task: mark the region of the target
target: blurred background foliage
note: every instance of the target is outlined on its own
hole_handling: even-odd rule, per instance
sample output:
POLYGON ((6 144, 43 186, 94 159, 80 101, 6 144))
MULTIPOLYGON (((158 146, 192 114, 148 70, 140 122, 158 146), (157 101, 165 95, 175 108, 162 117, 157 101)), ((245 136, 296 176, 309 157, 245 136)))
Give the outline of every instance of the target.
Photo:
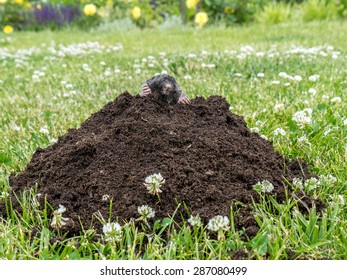
POLYGON ((64 0, 60 1, 0 0, 0 28, 5 33, 21 30, 33 30, 37 31, 48 28, 53 30, 63 28, 67 26, 85 29, 100 28, 114 28, 136 26, 142 29, 155 27, 168 28, 183 25, 202 27, 209 24, 231 26, 237 24, 246 24, 254 21, 263 24, 277 24, 292 20, 311 21, 329 20, 338 18, 343 20, 347 18, 347 0, 221 0, 64 0))

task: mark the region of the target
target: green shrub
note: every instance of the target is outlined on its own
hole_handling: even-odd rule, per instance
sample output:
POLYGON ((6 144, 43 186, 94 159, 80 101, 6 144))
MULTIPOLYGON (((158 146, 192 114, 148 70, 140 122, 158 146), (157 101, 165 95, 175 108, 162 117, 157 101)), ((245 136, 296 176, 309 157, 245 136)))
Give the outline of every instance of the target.
POLYGON ((18 30, 22 29, 22 25, 24 20, 24 11, 27 11, 28 7, 27 5, 28 1, 23 1, 23 3, 19 4, 13 1, 8 1, 1 4, 0 5, 0 30, 2 30, 4 26, 9 25, 13 27, 14 29, 18 30))
POLYGON ((254 15, 258 8, 266 4, 269 0, 232 0, 234 1, 226 0, 214 0, 216 1, 208 0, 201 0, 201 5, 203 10, 207 12, 212 22, 222 22, 227 25, 231 25, 237 23, 243 23, 248 22, 253 20, 254 15))
POLYGON ((343 18, 347 18, 347 0, 337 0, 336 3, 338 16, 343 18))
POLYGON ((290 18, 292 9, 290 5, 283 2, 272 2, 267 5, 261 10, 256 13, 255 17, 258 22, 265 24, 277 24, 282 22, 286 22, 290 18))
POLYGON ((325 20, 334 18, 337 15, 338 11, 337 7, 333 1, 321 0, 309 0, 300 5, 301 8, 302 18, 305 22, 317 20, 325 20))
POLYGON ((172 0, 159 0, 155 1, 149 0, 133 0, 128 4, 130 4, 126 11, 128 17, 130 15, 133 21, 137 26, 141 28, 150 27, 154 27, 163 22, 164 22, 165 18, 169 17, 171 15, 179 15, 179 5, 178 1, 172 0), (134 9, 138 9, 136 10, 141 12, 139 17, 133 15, 138 15, 138 13, 133 13, 134 9))

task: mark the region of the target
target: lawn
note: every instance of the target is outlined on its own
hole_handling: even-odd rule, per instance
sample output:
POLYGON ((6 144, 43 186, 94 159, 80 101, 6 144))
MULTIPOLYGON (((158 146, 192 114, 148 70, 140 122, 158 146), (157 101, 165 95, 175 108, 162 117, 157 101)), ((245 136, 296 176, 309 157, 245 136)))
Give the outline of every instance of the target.
POLYGON ((50 227, 50 217, 32 201, 33 193, 26 193, 20 200, 25 210, 22 216, 11 211, 10 218, 0 220, 0 259, 231 259, 240 252, 249 258, 260 259, 347 259, 347 208, 346 204, 347 116, 346 96, 347 92, 347 23, 338 21, 306 24, 296 23, 273 26, 253 25, 233 28, 211 27, 200 29, 186 28, 162 30, 130 30, 122 31, 102 30, 89 33, 75 30, 14 33, 9 36, 0 35, 0 183, 1 203, 5 203, 9 192, 8 176, 24 169, 36 149, 53 143, 71 127, 77 128, 86 118, 125 91, 137 95, 143 82, 157 73, 167 72, 175 77, 189 97, 219 95, 227 98, 232 112, 243 116, 251 129, 273 142, 276 150, 290 158, 302 158, 311 164, 311 170, 323 178, 331 178, 316 186, 304 186, 305 193, 326 203, 326 209, 320 214, 313 210, 307 215, 295 211, 295 198, 290 198, 283 204, 279 204, 266 194, 260 202, 253 205, 253 211, 260 227, 258 235, 251 239, 235 229, 232 222, 229 230, 218 241, 204 228, 178 227, 169 219, 158 222, 155 231, 141 231, 129 225, 124 226, 122 240, 109 242, 89 229, 77 237, 64 239, 61 232, 50 227))

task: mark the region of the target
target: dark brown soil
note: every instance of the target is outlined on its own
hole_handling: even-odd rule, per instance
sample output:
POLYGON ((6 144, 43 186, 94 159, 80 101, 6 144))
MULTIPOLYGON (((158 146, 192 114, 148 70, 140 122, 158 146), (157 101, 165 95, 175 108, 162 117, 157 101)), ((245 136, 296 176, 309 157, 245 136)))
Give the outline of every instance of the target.
MULTIPOLYGON (((79 129, 71 129, 53 145, 45 149, 37 149, 25 171, 10 177, 10 183, 15 193, 38 183, 38 190, 56 210, 60 204, 68 208, 63 217, 68 217, 75 222, 66 228, 71 233, 78 233, 80 229, 79 217, 85 229, 90 227, 93 214, 99 211, 107 221, 109 217, 110 203, 102 200, 103 195, 109 195, 113 201, 113 221, 117 218, 120 222, 139 217, 137 207, 146 204, 155 209, 157 219, 172 215, 177 207, 177 203, 184 202, 193 214, 199 214, 206 221, 215 215, 229 215, 231 202, 238 201, 246 205, 252 204, 252 198, 257 200, 257 194, 251 187, 258 182, 266 179, 274 184, 275 190, 271 193, 280 201, 285 198, 284 178, 290 181, 294 177, 303 177, 302 171, 307 173, 307 165, 301 161, 290 162, 274 150, 272 143, 251 132, 242 117, 229 112, 229 105, 222 97, 214 96, 207 99, 195 98, 190 105, 175 105, 161 104, 150 98, 135 96, 125 93, 86 120, 79 129), (160 172, 166 180, 160 195, 161 200, 147 192, 144 182, 145 177, 160 172)), ((254 235, 258 229, 250 211, 242 210, 236 218, 236 225, 250 235, 254 235)), ((188 217, 185 208, 180 207, 183 217, 188 217)), ((95 227, 100 230, 101 226, 97 221, 95 227)), ((177 220, 181 220, 181 215, 176 215, 177 220)))

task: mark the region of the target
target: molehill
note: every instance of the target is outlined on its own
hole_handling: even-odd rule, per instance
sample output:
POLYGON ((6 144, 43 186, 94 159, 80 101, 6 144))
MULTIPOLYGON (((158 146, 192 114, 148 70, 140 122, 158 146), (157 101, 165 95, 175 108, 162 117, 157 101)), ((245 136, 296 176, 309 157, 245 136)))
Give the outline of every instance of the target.
MULTIPOLYGON (((120 223, 133 218, 138 218, 137 207, 143 205, 148 205, 156 211, 155 219, 171 216, 179 203, 184 203, 186 207, 180 207, 175 219, 180 222, 182 216, 188 218, 187 207, 192 214, 198 214, 206 221, 216 215, 229 215, 231 205, 237 201, 247 206, 259 198, 252 186, 262 180, 269 180, 275 187, 271 193, 279 202, 285 199, 285 179, 291 181, 294 177, 303 178, 309 176, 306 163, 299 160, 288 160, 274 150, 272 143, 262 138, 248 129, 243 118, 230 112, 226 100, 217 96, 212 96, 207 99, 195 98, 190 105, 177 104, 173 105, 159 103, 150 97, 133 96, 126 92, 97 112, 93 114, 77 129, 71 129, 54 144, 44 149, 37 149, 25 170, 18 174, 10 176, 10 183, 15 194, 21 191, 26 187, 30 188, 37 184, 39 193, 57 210, 60 204, 68 209, 63 215, 73 221, 65 226, 65 230, 72 234, 78 233, 81 229, 80 220, 85 228, 89 228, 92 223, 99 232, 102 226, 92 215, 98 212, 107 220, 110 212, 110 200, 105 200, 105 196, 112 199, 113 222, 117 217, 120 223), (165 180, 159 202, 157 197, 148 193, 144 183, 145 177, 155 173, 161 173, 165 180)), ((257 232, 257 226, 249 210, 239 211, 236 220, 236 226, 251 236, 257 232)))

